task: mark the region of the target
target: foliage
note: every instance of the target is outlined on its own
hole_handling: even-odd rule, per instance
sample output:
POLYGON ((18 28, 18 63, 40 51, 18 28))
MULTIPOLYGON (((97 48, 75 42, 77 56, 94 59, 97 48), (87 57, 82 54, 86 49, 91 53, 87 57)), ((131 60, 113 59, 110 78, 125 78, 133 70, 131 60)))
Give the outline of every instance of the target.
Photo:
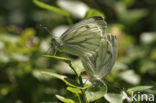
POLYGON ((78 103, 84 97, 89 101, 93 101, 93 103, 120 103, 128 101, 124 98, 124 94, 131 95, 131 91, 152 94, 156 95, 156 51, 155 47, 156 39, 156 30, 155 32, 156 25, 155 18, 156 18, 155 7, 156 3, 155 0, 97 0, 55 0, 52 1, 48 0, 9 0, 1 0, 0 3, 0 103, 44 103, 53 102, 78 103), (107 22, 108 26, 107 31, 116 35, 119 40, 119 52, 117 61, 110 74, 106 77, 105 82, 107 86, 102 87, 94 86, 87 87, 89 86, 88 80, 85 85, 80 84, 80 80, 86 79, 87 75, 84 71, 84 69, 78 56, 77 57, 62 53, 56 54, 60 57, 51 56, 47 55, 49 51, 51 35, 44 31, 39 25, 41 24, 48 27, 53 35, 59 35, 66 30, 66 28, 84 19, 97 15, 103 16, 107 22), (86 94, 82 93, 87 90, 86 94))

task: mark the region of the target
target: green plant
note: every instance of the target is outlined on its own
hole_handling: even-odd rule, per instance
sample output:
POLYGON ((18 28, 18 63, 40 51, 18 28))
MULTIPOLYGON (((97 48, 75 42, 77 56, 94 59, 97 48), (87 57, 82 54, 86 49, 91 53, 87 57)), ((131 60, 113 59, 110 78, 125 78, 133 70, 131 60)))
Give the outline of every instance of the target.
MULTIPOLYGON (((62 75, 49 72, 43 71, 41 71, 42 74, 54 77, 59 79, 65 83, 68 87, 67 86, 67 90, 71 92, 77 96, 77 101, 78 99, 79 103, 86 103, 97 100, 98 99, 104 96, 107 92, 107 87, 106 85, 92 84, 88 84, 83 82, 81 75, 83 71, 83 70, 81 71, 77 68, 76 70, 75 67, 73 67, 71 60, 70 60, 66 58, 59 57, 47 55, 45 55, 45 56, 50 58, 59 60, 64 62, 68 64, 69 66, 74 72, 76 76, 76 79, 74 80, 69 78, 69 77, 62 75)), ((62 97, 63 96, 56 95, 57 98, 61 101, 65 103, 75 103, 77 102, 71 99, 62 97)))

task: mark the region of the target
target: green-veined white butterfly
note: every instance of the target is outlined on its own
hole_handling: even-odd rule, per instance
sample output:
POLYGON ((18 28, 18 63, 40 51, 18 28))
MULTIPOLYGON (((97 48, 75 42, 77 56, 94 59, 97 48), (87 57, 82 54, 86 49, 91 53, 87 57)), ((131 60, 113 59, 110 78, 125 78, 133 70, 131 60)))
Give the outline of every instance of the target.
POLYGON ((115 62, 117 56, 118 50, 118 41, 116 37, 117 36, 115 36, 111 34, 105 34, 103 39, 101 39, 100 45, 98 49, 97 49, 95 53, 91 54, 92 53, 87 53, 83 56, 81 58, 83 64, 85 68, 91 82, 94 82, 99 81, 103 83, 103 81, 102 81, 105 77, 106 76, 108 75, 111 70, 115 62))
POLYGON ((103 19, 102 17, 94 17, 86 20, 84 20, 78 23, 70 28, 58 38, 54 37, 52 37, 52 44, 51 42, 53 52, 55 53, 56 51, 57 50, 71 54, 78 56, 80 56, 87 52, 88 53, 94 53, 97 48, 99 47, 101 38, 102 38, 105 33, 106 23, 103 19))
POLYGON ((55 52, 57 50, 68 53, 73 55, 80 56, 80 57, 88 75, 89 75, 90 81, 100 80, 104 78, 110 71, 115 62, 117 56, 118 44, 117 38, 114 35, 105 33, 106 26, 106 22, 104 21, 102 17, 96 16, 80 22, 70 28, 58 38, 54 37, 52 39, 52 50, 55 52))

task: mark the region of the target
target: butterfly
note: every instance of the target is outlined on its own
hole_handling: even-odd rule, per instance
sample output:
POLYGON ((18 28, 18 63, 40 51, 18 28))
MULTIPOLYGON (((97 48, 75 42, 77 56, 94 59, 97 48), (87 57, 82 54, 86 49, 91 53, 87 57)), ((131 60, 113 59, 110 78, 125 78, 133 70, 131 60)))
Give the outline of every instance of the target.
POLYGON ((52 49, 53 53, 55 54, 57 50, 63 52, 78 56, 79 56, 84 66, 89 77, 90 81, 100 80, 106 76, 110 71, 115 62, 117 55, 118 45, 118 41, 115 35, 105 33, 105 28, 106 30, 107 25, 103 18, 99 16, 95 16, 86 20, 84 20, 78 23, 71 27, 66 31, 59 37, 52 37, 51 41, 52 49))
POLYGON ((82 57, 81 58, 82 63, 85 68, 87 73, 89 77, 89 79, 92 83, 101 82, 102 82, 103 85, 104 83, 103 81, 104 79, 110 72, 112 68, 115 63, 116 57, 117 59, 118 49, 118 41, 116 36, 111 34, 104 34, 104 38, 102 39, 101 40, 99 48, 97 49, 95 53, 91 54, 92 53, 87 53, 82 57))
POLYGON ((104 32, 105 34, 106 23, 103 19, 102 17, 96 16, 97 17, 93 17, 86 20, 84 20, 78 23, 71 27, 66 31, 59 37, 52 37, 51 41, 52 51, 54 55, 58 49, 60 51, 62 52, 65 52, 73 55, 80 56, 87 52, 88 53, 94 53, 97 48, 98 48, 100 44, 100 40, 103 36, 104 32))

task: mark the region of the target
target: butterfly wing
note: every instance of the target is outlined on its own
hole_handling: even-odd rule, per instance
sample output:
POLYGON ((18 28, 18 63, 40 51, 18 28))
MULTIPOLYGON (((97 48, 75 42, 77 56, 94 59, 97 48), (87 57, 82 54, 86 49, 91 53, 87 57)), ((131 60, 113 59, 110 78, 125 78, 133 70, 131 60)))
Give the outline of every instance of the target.
POLYGON ((97 53, 96 64, 96 68, 95 73, 98 77, 99 78, 105 78, 105 76, 107 76, 110 72, 112 68, 115 63, 116 57, 117 59, 118 49, 118 41, 116 37, 117 36, 115 36, 111 34, 105 34, 107 35, 103 38, 106 38, 102 40, 101 43, 99 50, 97 53))
POLYGON ((61 51, 75 55, 80 56, 87 52, 90 53, 94 53, 97 48, 99 47, 100 43, 100 41, 105 32, 106 24, 102 17, 94 17, 80 22, 75 25, 67 30, 60 38, 60 41, 62 41, 62 44, 60 48, 61 51))
POLYGON ((82 62, 91 81, 95 81, 95 80, 104 78, 111 70, 113 65, 114 65, 117 55, 118 47, 118 41, 116 37, 116 36, 109 34, 105 34, 103 38, 100 43, 100 45, 97 51, 95 52, 97 53, 91 54, 87 53, 81 58, 82 60, 82 62))

